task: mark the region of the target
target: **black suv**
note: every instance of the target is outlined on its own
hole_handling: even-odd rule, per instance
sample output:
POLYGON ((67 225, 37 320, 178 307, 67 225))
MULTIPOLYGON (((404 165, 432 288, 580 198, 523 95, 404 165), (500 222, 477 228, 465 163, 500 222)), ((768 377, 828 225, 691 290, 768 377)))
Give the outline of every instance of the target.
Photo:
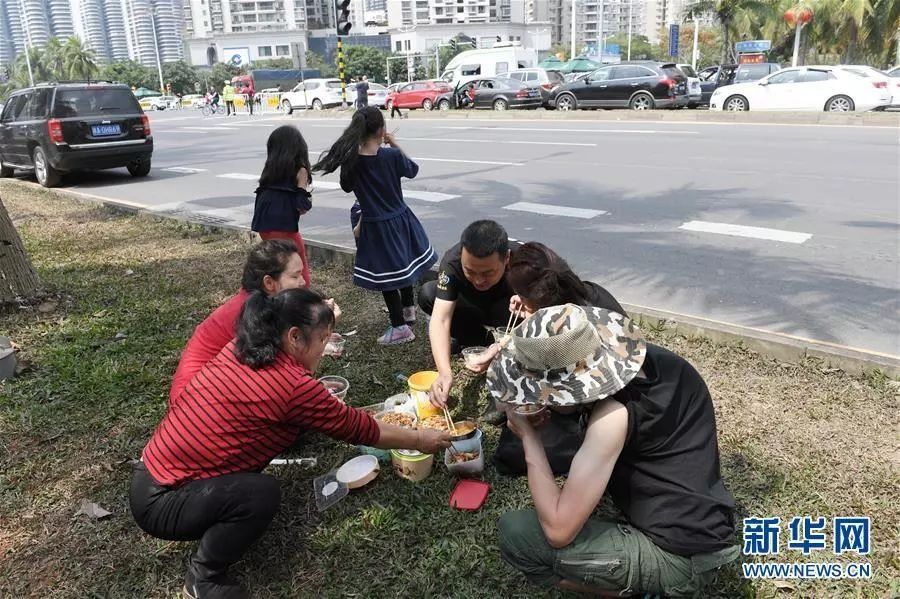
POLYGON ((7 100, 0 116, 0 177, 11 177, 15 169, 33 170, 39 183, 46 187, 57 186, 64 172, 126 167, 131 175, 142 178, 150 173, 153 143, 149 121, 132 92, 126 85, 106 83, 73 83, 42 84, 15 92, 7 100))
POLYGON ((675 64, 646 61, 635 61, 605 66, 594 71, 582 78, 556 87, 551 93, 549 103, 560 110, 571 110, 577 108, 629 108, 637 110, 685 106, 688 102, 687 79, 675 64))

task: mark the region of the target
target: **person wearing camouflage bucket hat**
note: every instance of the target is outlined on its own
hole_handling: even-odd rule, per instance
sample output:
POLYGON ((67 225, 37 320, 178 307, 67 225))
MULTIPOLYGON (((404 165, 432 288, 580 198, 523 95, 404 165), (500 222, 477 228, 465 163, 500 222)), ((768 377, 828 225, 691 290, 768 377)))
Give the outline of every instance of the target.
POLYGON ((685 359, 663 348, 645 342, 634 322, 616 312, 567 304, 538 310, 516 328, 488 373, 488 389, 506 410, 509 430, 521 439, 535 509, 506 512, 499 521, 501 557, 535 584, 616 597, 647 593, 676 597, 702 597, 720 569, 738 558, 741 549, 734 544, 734 501, 721 478, 713 402, 703 379, 685 359), (563 487, 557 485, 539 427, 546 417, 522 416, 514 408, 536 404, 547 406, 551 412, 581 410, 587 415, 587 427, 563 487), (598 518, 592 515, 607 491, 623 516, 622 522, 598 518))
POLYGON ((615 312, 567 304, 539 310, 513 330, 511 340, 492 363, 487 377, 488 388, 495 400, 502 403, 568 406, 594 402, 620 391, 637 375, 644 360, 646 349, 641 333, 633 321, 615 312))

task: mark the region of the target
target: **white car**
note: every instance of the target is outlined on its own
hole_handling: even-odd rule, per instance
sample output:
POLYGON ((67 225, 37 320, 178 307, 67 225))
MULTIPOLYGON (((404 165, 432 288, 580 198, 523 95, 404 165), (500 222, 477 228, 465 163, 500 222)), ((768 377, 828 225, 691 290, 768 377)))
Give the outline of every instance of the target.
POLYGON ((368 99, 368 104, 382 108, 386 107, 387 100, 390 92, 386 86, 377 83, 369 82, 368 99))
POLYGON ((695 108, 700 105, 702 98, 701 80, 699 76, 690 64, 677 64, 676 66, 682 71, 687 78, 688 84, 688 108, 695 108))
POLYGON ((839 67, 825 66, 808 66, 782 69, 758 81, 734 84, 716 89, 710 98, 710 110, 730 111, 765 110, 842 112, 849 111, 865 111, 888 106, 891 102, 891 92, 885 87, 857 74, 839 67))
POLYGON ((895 108, 900 107, 900 77, 900 73, 894 77, 887 73, 866 65, 843 65, 838 68, 850 71, 865 78, 872 80, 873 85, 881 85, 886 88, 892 96, 892 100, 889 106, 895 108))
MULTIPOLYGON (((291 91, 283 93, 281 97, 281 104, 286 114, 291 114, 295 109, 304 108, 310 108, 318 110, 332 106, 337 106, 342 104, 341 83, 338 78, 331 79, 308 79, 294 87, 291 91)), ((348 86, 347 91, 347 100, 350 105, 355 98, 355 90, 348 86)))
POLYGON ((175 108, 177 104, 177 99, 173 96, 157 96, 149 99, 149 107, 154 110, 162 110, 175 108))

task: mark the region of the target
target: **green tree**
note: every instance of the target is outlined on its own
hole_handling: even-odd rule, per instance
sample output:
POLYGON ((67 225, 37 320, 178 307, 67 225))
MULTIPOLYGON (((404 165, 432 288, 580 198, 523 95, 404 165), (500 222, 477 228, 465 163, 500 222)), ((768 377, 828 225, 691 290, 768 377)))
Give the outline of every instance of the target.
POLYGON ((230 81, 234 77, 242 73, 240 68, 228 63, 217 63, 209 70, 207 78, 207 87, 212 87, 217 90, 221 91, 224 86, 225 80, 230 81))
MULTIPOLYGON (((659 48, 652 45, 646 36, 640 35, 633 35, 631 46, 631 60, 655 60, 659 55, 659 48)), ((620 32, 607 38, 605 43, 607 48, 611 44, 619 44, 622 60, 627 59, 627 54, 628 42, 627 33, 620 32)))
POLYGON ((760 21, 774 18, 772 4, 759 0, 701 0, 697 3, 692 5, 691 8, 702 12, 709 11, 714 14, 721 27, 723 43, 721 59, 722 64, 728 62, 731 49, 731 38, 736 29, 736 22, 740 20, 748 20, 754 16, 760 21))
POLYGON ((155 89, 158 85, 158 76, 156 70, 146 67, 135 61, 131 60, 123 61, 106 65, 101 69, 100 77, 106 80, 123 83, 135 88, 140 87, 145 87, 151 89, 155 89))
POLYGON ((337 71, 336 64, 327 63, 321 55, 311 51, 307 51, 306 56, 307 69, 316 69, 320 71, 321 76, 327 78, 336 76, 337 71))
POLYGON ((370 80, 380 82, 386 80, 386 66, 385 62, 387 55, 376 48, 365 46, 354 46, 345 47, 345 76, 351 80, 355 80, 361 76, 367 76, 370 80))
MULTIPOLYGON (((49 81, 56 79, 45 63, 41 49, 36 47, 30 47, 27 55, 30 60, 34 83, 49 81)), ((13 63, 11 82, 15 88, 20 88, 27 87, 31 85, 26 54, 23 52, 16 57, 13 63)))
POLYGON ((569 51, 570 47, 565 44, 559 43, 552 46, 549 52, 550 55, 556 57, 560 58, 560 60, 565 61, 569 60, 569 51))
MULTIPOLYGON (((721 32, 716 27, 705 27, 701 25, 698 35, 698 69, 704 65, 717 64, 722 54, 722 43, 721 32)), ((691 63, 693 49, 694 23, 688 23, 680 28, 678 63, 691 63)), ((665 27, 660 36, 660 40, 657 51, 657 56, 668 60, 669 42, 669 29, 665 27)))
POLYGON ((95 56, 93 51, 85 47, 80 38, 74 36, 67 39, 63 48, 63 52, 66 75, 72 79, 86 79, 96 78, 99 68, 96 63, 95 56))
POLYGON ((162 68, 163 74, 163 79, 166 84, 171 84, 173 93, 180 94, 191 94, 195 93, 195 83, 199 82, 200 78, 196 70, 184 61, 178 61, 164 64, 162 68))
POLYGON ((56 79, 66 79, 65 51, 63 43, 57 37, 51 37, 43 48, 42 59, 48 70, 53 74, 56 79))
POLYGON ((282 57, 277 58, 264 60, 258 60, 253 62, 252 68, 257 69, 294 69, 294 64, 292 58, 282 57))

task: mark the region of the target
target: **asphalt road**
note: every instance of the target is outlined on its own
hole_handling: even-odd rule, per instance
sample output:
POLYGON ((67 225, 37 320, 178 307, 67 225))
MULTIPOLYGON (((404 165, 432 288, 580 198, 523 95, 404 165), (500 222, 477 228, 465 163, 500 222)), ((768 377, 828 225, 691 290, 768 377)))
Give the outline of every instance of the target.
MULTIPOLYGON (((418 178, 405 184, 406 200, 424 224, 437 251, 454 244, 466 223, 481 218, 499 219, 515 239, 543 241, 564 256, 578 273, 607 287, 620 301, 900 356, 900 147, 896 128, 860 127, 528 120, 420 119, 414 112, 410 119, 388 121, 403 149, 421 164, 418 178)), ((212 223, 250 224, 255 184, 265 160, 265 141, 272 128, 290 121, 300 127, 315 157, 337 137, 347 121, 276 116, 224 118, 184 111, 151 115, 156 147, 151 178, 133 181, 124 170, 71 176, 65 184, 75 191, 130 202, 171 214, 192 212, 212 223)), ((338 190, 336 174, 315 179, 314 208, 300 223, 304 237, 353 247, 348 214, 353 199, 338 190)))

